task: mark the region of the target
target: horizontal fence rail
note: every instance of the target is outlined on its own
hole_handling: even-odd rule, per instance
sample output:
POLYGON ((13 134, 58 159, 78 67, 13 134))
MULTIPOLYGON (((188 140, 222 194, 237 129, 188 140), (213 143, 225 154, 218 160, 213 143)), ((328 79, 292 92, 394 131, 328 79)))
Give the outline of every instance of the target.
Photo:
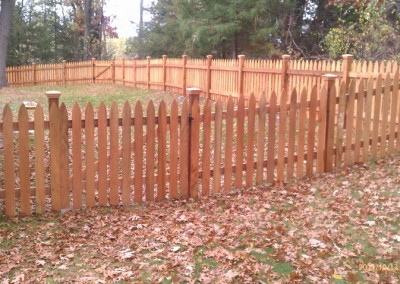
POLYGON ((85 83, 103 83, 118 84, 148 89, 173 92, 185 95, 188 87, 201 88, 203 97, 214 100, 221 99, 225 104, 230 96, 234 97, 235 103, 242 94, 247 102, 252 93, 256 95, 256 100, 259 101, 263 92, 269 94, 274 90, 279 96, 283 90, 302 89, 303 87, 310 89, 315 85, 319 91, 322 85, 322 76, 329 73, 337 76, 335 84, 337 88, 342 81, 348 86, 350 80, 363 78, 367 79, 371 77, 376 80, 380 74, 390 73, 392 78, 399 65, 396 61, 380 62, 355 61, 352 55, 343 55, 343 60, 339 61, 315 60, 291 60, 289 55, 283 55, 281 60, 246 59, 245 55, 241 55, 235 60, 213 59, 210 54, 206 59, 190 59, 185 55, 180 58, 168 58, 165 54, 162 58, 154 59, 148 57, 144 60, 127 60, 123 59, 102 61, 94 59, 83 62, 63 62, 59 64, 34 64, 30 66, 12 67, 7 67, 7 78, 10 86, 42 85, 49 85, 85 83))
POLYGON ((32 114, 22 105, 15 120, 9 105, 5 106, 0 127, 3 147, 1 151, 2 171, 0 182, 0 208, 8 216, 19 214, 28 215, 34 212, 42 213, 48 210, 58 211, 71 208, 78 209, 99 206, 117 206, 143 202, 193 198, 215 194, 226 194, 235 188, 248 187, 264 183, 283 182, 288 180, 330 171, 336 167, 387 157, 400 150, 399 130, 400 126, 399 76, 397 72, 374 78, 363 78, 337 84, 335 76, 323 76, 320 89, 316 85, 309 89, 305 88, 280 92, 280 101, 276 92, 259 96, 251 95, 246 104, 244 96, 228 98, 227 102, 207 100, 203 104, 199 99, 202 90, 190 88, 186 90, 189 98, 179 107, 176 101, 167 106, 163 101, 158 107, 151 102, 146 106, 139 102, 133 106, 126 102, 122 107, 113 103, 108 111, 103 103, 96 109, 89 104, 83 109, 76 103, 69 112, 63 103, 59 106, 59 93, 49 93, 49 121, 44 120, 43 107, 38 105, 32 114))

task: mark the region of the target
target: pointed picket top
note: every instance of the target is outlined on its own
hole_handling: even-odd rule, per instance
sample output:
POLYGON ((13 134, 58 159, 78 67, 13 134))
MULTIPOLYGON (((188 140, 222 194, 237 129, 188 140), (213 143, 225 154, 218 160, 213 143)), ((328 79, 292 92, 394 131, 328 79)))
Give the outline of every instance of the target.
POLYGON ((129 102, 127 101, 129 100, 126 100, 123 105, 123 107, 122 112, 124 116, 129 116, 130 118, 131 114, 131 106, 129 102))
POLYGON ((254 93, 251 93, 251 95, 249 101, 249 106, 254 105, 255 107, 256 103, 256 99, 254 93))
POLYGON ((22 103, 19 109, 18 116, 18 118, 19 122, 22 116, 24 118, 28 116, 27 110, 25 104, 22 103))
POLYGON ((373 68, 373 63, 372 61, 368 61, 367 64, 367 71, 369 74, 369 76, 371 76, 373 72, 374 66, 373 68))
POLYGON ((43 107, 42 108, 41 104, 38 103, 35 108, 34 115, 34 121, 38 120, 42 120, 41 118, 42 116, 44 120, 43 107))
POLYGON ((380 63, 380 69, 379 70, 381 74, 384 74, 385 72, 385 63, 386 62, 382 61, 380 63))
POLYGON ((303 102, 304 100, 307 101, 307 94, 308 96, 307 88, 305 87, 303 87, 301 93, 300 98, 300 102, 303 102))
POLYGON ((386 67, 386 73, 392 73, 392 61, 388 61, 386 67))
POLYGON ((398 65, 397 61, 395 61, 392 68, 395 73, 398 72, 398 65))
MULTIPOLYGON (((138 100, 135 105, 134 114, 135 118, 140 118, 138 117, 142 118, 143 116, 143 109, 142 104, 140 100, 138 100)), ((124 106, 125 109, 125 107, 128 108, 129 106, 129 112, 130 110, 130 105, 127 101, 124 106)))
POLYGON ((267 101, 265 93, 263 90, 261 97, 260 96, 259 106, 260 104, 260 109, 263 108, 261 109, 265 109, 266 105, 266 99, 267 101))
POLYGON ((379 73, 379 63, 376 61, 373 66, 373 69, 374 73, 379 73))
POLYGON ((293 88, 291 95, 290 102, 292 104, 297 102, 297 92, 296 88, 293 88))
POLYGON ((159 113, 160 115, 162 111, 166 116, 166 104, 164 100, 161 100, 159 107, 159 113))
POLYGON ((171 113, 178 113, 178 109, 179 109, 177 101, 174 99, 171 105, 171 113))
MULTIPOLYGON (((227 103, 227 109, 229 109, 229 108, 234 106, 234 100, 232 96, 229 96, 227 103)), ((211 105, 207 99, 206 105, 208 102, 210 105, 211 108, 211 105)), ((204 109, 206 108, 205 106, 204 109)))
POLYGON ((100 112, 104 114, 104 112, 107 117, 107 110, 105 105, 103 101, 102 100, 98 108, 98 113, 100 113, 100 112))
POLYGON ((368 68, 367 61, 363 61, 362 68, 361 69, 363 73, 366 73, 368 68))
POLYGON ((123 120, 123 124, 129 125, 130 128, 132 113, 131 106, 129 102, 127 101, 126 100, 123 106, 122 113, 123 117, 122 122, 123 120))
POLYGON ((270 98, 270 105, 275 106, 277 102, 277 98, 275 90, 274 92, 273 90, 270 98))
POLYGON ((81 116, 81 110, 78 103, 76 101, 73 106, 72 112, 72 116, 75 117, 78 115, 81 116))
POLYGON ((110 108, 110 116, 111 116, 115 113, 116 113, 118 117, 118 106, 116 102, 114 101, 113 101, 110 108))
MULTIPOLYGON (((67 119, 68 117, 68 111, 66 106, 64 102, 62 102, 60 106, 60 113, 65 114, 63 113, 67 113, 67 119)), ((37 106, 36 107, 37 109, 37 106)))
POLYGON ((150 100, 147 105, 147 112, 146 110, 147 116, 150 112, 150 114, 154 114, 155 112, 155 108, 154 104, 152 100, 150 100))
MULTIPOLYGON (((94 115, 94 109, 92 104, 90 103, 92 102, 88 102, 85 108, 85 118, 88 117, 93 117, 94 115)), ((65 107, 65 104, 63 103, 60 108, 60 111, 64 104, 65 107)))

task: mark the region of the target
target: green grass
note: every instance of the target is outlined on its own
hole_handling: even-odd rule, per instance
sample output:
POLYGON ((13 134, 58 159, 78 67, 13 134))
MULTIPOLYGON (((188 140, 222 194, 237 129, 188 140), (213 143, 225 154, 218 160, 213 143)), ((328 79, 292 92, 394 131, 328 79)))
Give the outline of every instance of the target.
POLYGON ((108 108, 114 100, 121 109, 126 100, 131 104, 132 112, 136 103, 139 99, 143 104, 144 112, 147 108, 147 104, 151 99, 157 106, 162 99, 166 101, 168 107, 172 101, 178 97, 177 95, 151 90, 144 90, 126 86, 106 84, 102 85, 98 84, 77 84, 75 85, 43 86, 34 86, 15 88, 0 89, 0 108, 4 107, 5 104, 9 104, 14 113, 17 112, 23 101, 32 101, 41 104, 46 112, 48 108, 48 101, 45 92, 52 90, 61 91, 60 103, 65 103, 68 109, 72 107, 76 101, 83 108, 90 102, 96 110, 102 101, 108 108))

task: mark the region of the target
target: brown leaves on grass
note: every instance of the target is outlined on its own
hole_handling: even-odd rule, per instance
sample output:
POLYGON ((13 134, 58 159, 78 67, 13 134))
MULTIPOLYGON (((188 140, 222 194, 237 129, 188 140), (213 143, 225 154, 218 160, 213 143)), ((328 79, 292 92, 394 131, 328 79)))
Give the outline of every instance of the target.
POLYGON ((105 208, 69 213, 59 216, 49 214, 41 217, 20 218, 13 221, 3 220, 0 225, 0 276, 4 283, 39 282, 48 281, 90 283, 101 283, 122 281, 152 283, 156 282, 221 283, 301 283, 307 281, 312 283, 377 282, 397 283, 400 279, 399 222, 400 201, 399 192, 399 157, 392 160, 366 166, 358 166, 316 178, 267 188, 250 189, 225 195, 214 196, 195 202, 182 201, 137 205, 121 209, 105 208))

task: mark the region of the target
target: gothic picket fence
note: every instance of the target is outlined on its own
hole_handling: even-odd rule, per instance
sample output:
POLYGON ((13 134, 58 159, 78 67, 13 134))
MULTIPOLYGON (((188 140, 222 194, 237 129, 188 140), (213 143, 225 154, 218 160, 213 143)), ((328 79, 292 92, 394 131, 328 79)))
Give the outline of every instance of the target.
POLYGON ((19 214, 28 215, 33 212, 42 213, 49 210, 58 211, 71 208, 75 209, 133 204, 142 202, 194 198, 215 194, 227 194, 233 189, 288 180, 330 171, 336 167, 347 166, 374 158, 385 158, 400 150, 399 130, 399 75, 395 72, 382 77, 354 80, 337 84, 333 76, 324 76, 320 87, 294 89, 290 92, 262 94, 257 101, 255 95, 251 95, 247 104, 243 95, 236 102, 231 96, 224 105, 221 100, 199 100, 200 90, 193 89, 187 90, 188 98, 180 105, 175 102, 168 106, 163 102, 157 107, 151 101, 146 107, 139 102, 134 107, 127 103, 120 107, 114 103, 108 111, 103 103, 96 110, 89 104, 83 110, 76 103, 70 113, 64 104, 59 105, 56 93, 49 93, 49 120, 44 120, 43 106, 38 105, 31 116, 22 104, 15 122, 10 107, 5 105, 0 128, 3 146, 0 153, 1 169, 0 188, 0 210, 8 216, 19 214))

